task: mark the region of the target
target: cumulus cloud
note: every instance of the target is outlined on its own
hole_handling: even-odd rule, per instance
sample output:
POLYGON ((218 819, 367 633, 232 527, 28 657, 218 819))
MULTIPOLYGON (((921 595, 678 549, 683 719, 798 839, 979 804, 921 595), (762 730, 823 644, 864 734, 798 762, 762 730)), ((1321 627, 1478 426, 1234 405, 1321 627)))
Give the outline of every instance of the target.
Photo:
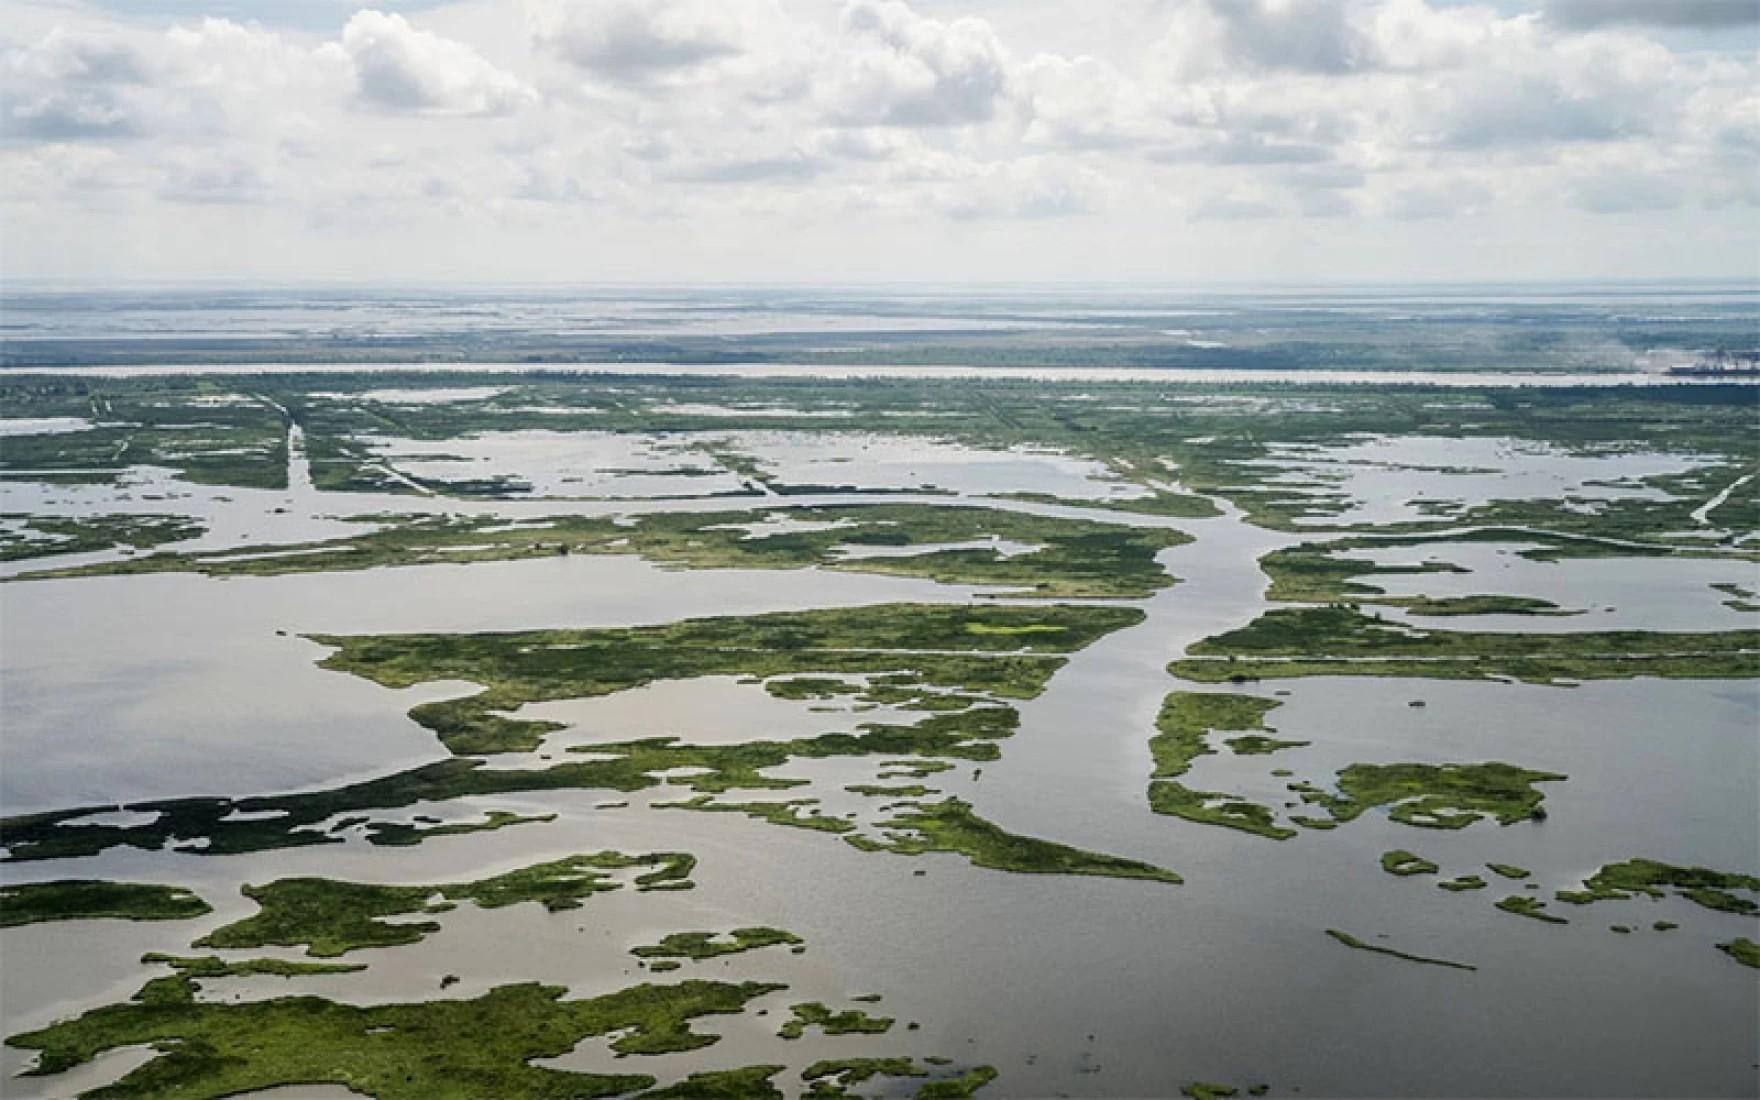
POLYGON ((877 224, 916 234, 927 258, 951 218, 962 240, 1136 241, 1151 233, 1255 237, 1283 229, 1217 223, 1296 217, 1329 219, 1311 232, 1375 237, 1360 254, 1393 255, 1405 238, 1443 233, 1441 225, 1388 226, 1389 220, 1475 217, 1476 234, 1505 219, 1592 221, 1596 238, 1633 226, 1751 217, 1760 194, 1760 57, 1736 35, 1683 36, 1666 28, 1732 26, 1741 21, 1718 5, 1426 0, 1146 0, 1126 6, 1037 5, 1030 20, 979 0, 845 0, 835 7, 782 0, 465 0, 291 25, 139 15, 125 19, 74 0, 34 0, 0 36, 0 196, 19 219, 78 235, 96 210, 147 218, 160 206, 182 225, 279 219, 295 237, 428 241, 435 226, 468 222, 484 241, 527 229, 546 247, 573 225, 647 263, 646 234, 686 223, 752 245, 819 231, 837 239, 877 224))
POLYGON ((1575 29, 1592 28, 1621 24, 1645 24, 1664 27, 1714 29, 1760 24, 1760 5, 1751 0, 1544 0, 1543 9, 1547 19, 1561 26, 1575 29))
POLYGON ((140 52, 126 43, 81 36, 56 28, 35 44, 6 50, 0 65, 6 80, 0 99, 5 134, 15 138, 52 141, 129 137, 140 133, 141 87, 148 82, 149 63, 140 52))
POLYGON ((584 0, 541 9, 537 34, 539 41, 570 63, 613 79, 642 81, 676 74, 743 53, 747 19, 743 0, 584 0))
POLYGON ((1165 48, 1179 70, 1189 73, 1213 72, 1233 66, 1337 74, 1352 71, 1374 63, 1369 41, 1352 21, 1352 6, 1332 0, 1188 0, 1175 16, 1165 48))
POLYGON ((900 0, 850 0, 843 11, 843 28, 851 53, 837 62, 842 72, 835 93, 834 117, 845 124, 938 127, 981 123, 992 119, 1011 90, 1006 54, 990 23, 970 16, 945 22, 921 16, 900 0))
POLYGON ((354 67, 357 96, 362 103, 378 109, 448 115, 492 115, 506 113, 535 99, 534 91, 520 79, 494 66, 468 45, 413 27, 403 16, 369 9, 356 13, 343 28, 340 48, 354 67))

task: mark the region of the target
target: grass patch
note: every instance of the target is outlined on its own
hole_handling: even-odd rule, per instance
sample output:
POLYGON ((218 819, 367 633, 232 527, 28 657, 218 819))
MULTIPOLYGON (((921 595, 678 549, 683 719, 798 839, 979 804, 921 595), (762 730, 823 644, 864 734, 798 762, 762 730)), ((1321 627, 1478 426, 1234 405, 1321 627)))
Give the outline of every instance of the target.
POLYGON ((1408 876, 1437 873, 1439 868, 1436 863, 1403 849, 1396 849, 1381 854, 1380 863, 1383 870, 1398 876, 1408 876))
POLYGON ((723 940, 721 933, 698 931, 672 933, 665 936, 657 944, 636 946, 630 950, 630 954, 643 958, 675 958, 699 961, 779 945, 797 946, 805 943, 800 937, 781 929, 759 926, 732 929, 723 940))
POLYGON ((198 980, 187 973, 151 982, 127 1003, 106 1006, 6 1040, 13 1047, 40 1052, 31 1076, 52 1076, 88 1063, 108 1050, 150 1046, 156 1056, 101 1091, 106 1098, 174 1097, 203 1100, 298 1084, 333 1084, 385 1100, 471 1100, 482 1097, 578 1098, 615 1096, 655 1084, 649 1075, 566 1072, 530 1064, 536 1059, 561 1057, 591 1036, 615 1035, 610 1048, 619 1054, 658 1054, 696 1049, 714 1043, 717 1037, 691 1030, 690 1021, 703 1015, 739 1013, 752 999, 785 987, 772 984, 689 981, 673 985, 639 985, 591 998, 564 1000, 564 988, 530 983, 500 986, 477 998, 360 1007, 307 996, 227 1003, 198 1000, 198 980))
POLYGON ((22 513, 0 513, 0 561, 14 561, 53 555, 110 551, 119 547, 141 550, 198 537, 206 531, 206 525, 194 517, 171 515, 112 514, 72 516, 31 515, 22 513))
POLYGON ((641 1093, 635 1100, 782 1100, 784 1094, 770 1080, 787 1067, 780 1065, 756 1065, 734 1069, 694 1073, 674 1085, 641 1093))
POLYGON ((1160 550, 1190 542, 1190 536, 1170 528, 1145 528, 960 505, 878 504, 787 509, 787 517, 827 528, 752 535, 751 530, 777 511, 644 513, 623 518, 559 515, 510 528, 496 516, 385 516, 380 530, 337 540, 257 547, 249 559, 214 551, 158 554, 120 562, 30 573, 31 578, 153 572, 196 572, 212 576, 257 575, 353 570, 396 565, 524 559, 572 554, 634 554, 664 566, 701 569, 821 569, 918 577, 942 583, 1004 587, 1008 595, 1047 598, 1142 598, 1174 582, 1155 560, 1160 550), (942 544, 986 540, 1027 543, 1038 549, 1010 556, 989 548, 944 549, 942 544), (923 547, 922 553, 877 557, 847 557, 846 546, 923 547))
POLYGON ((142 964, 161 964, 169 966, 177 975, 200 979, 259 976, 263 975, 289 978, 359 972, 366 969, 366 964, 318 963, 267 958, 247 960, 228 960, 215 956, 176 956, 160 953, 148 953, 141 958, 142 964))
POLYGON ((1166 696, 1156 720, 1157 733, 1149 741, 1154 766, 1147 796, 1152 811, 1200 823, 1234 828, 1275 839, 1291 837, 1295 831, 1276 825, 1271 809, 1235 796, 1196 790, 1178 782, 1199 756, 1214 753, 1207 740, 1211 731, 1257 731, 1227 742, 1237 751, 1275 751, 1261 746, 1289 747, 1297 742, 1276 742, 1261 736, 1270 730, 1263 717, 1282 704, 1278 701, 1247 695, 1175 691, 1166 696))
POLYGON ((1312 676, 1382 676, 1448 679, 1514 679, 1535 683, 1651 676, 1675 678, 1752 678, 1760 675, 1760 631, 1745 630, 1705 633, 1626 631, 1533 635, 1525 634, 1424 630, 1387 622, 1348 606, 1271 609, 1246 627, 1203 640, 1188 648, 1189 657, 1169 664, 1171 674, 1201 683, 1312 676))
POLYGON ((638 887, 655 888, 678 881, 681 868, 694 867, 694 858, 682 853, 660 853, 637 856, 605 852, 542 863, 473 882, 435 885, 377 885, 312 877, 281 879, 261 886, 246 885, 241 891, 259 905, 258 914, 219 928, 197 942, 195 946, 231 949, 301 945, 314 957, 335 957, 357 949, 415 943, 440 929, 432 920, 394 922, 385 918, 444 913, 465 900, 489 909, 527 902, 539 903, 550 911, 578 908, 589 895, 621 888, 609 872, 639 867, 656 868, 635 878, 638 887))
POLYGON ((1348 947, 1413 962, 1471 971, 1475 971, 1477 966, 1423 956, 1367 943, 1346 932, 1334 929, 1327 929, 1326 934, 1338 942, 1348 947))
POLYGON ((1390 819, 1413 826, 1456 830, 1488 817, 1503 825, 1544 818, 1543 793, 1534 787, 1535 783, 1564 781, 1565 775, 1531 770, 1500 762, 1477 764, 1352 764, 1338 773, 1336 795, 1301 784, 1294 785, 1304 801, 1324 807, 1336 821, 1347 822, 1376 807, 1388 806, 1390 819))
POLYGON ((1565 924, 1570 923, 1565 918, 1559 917, 1546 911, 1544 903, 1536 898, 1526 895, 1509 895, 1494 903, 1497 909, 1552 924, 1565 924))
POLYGON ((1760 969, 1760 944, 1743 937, 1739 937, 1731 941, 1716 944, 1718 949, 1742 965, 1752 968, 1760 969))
POLYGON ((687 800, 653 803, 655 808, 685 809, 707 812, 724 812, 739 813, 772 824, 840 834, 851 832, 855 826, 843 819, 824 816, 816 807, 820 802, 816 799, 801 799, 781 801, 718 802, 708 795, 700 795, 687 800))
POLYGON ((1604 866, 1584 881, 1582 889, 1556 891, 1556 899, 1574 904, 1587 904, 1610 900, 1628 900, 1639 894, 1660 900, 1669 891, 1711 910, 1750 915, 1760 913, 1760 876, 1723 872, 1701 867, 1683 867, 1646 859, 1633 859, 1604 866))
POLYGON ((211 906, 192 891, 176 886, 95 880, 62 880, 0 886, 0 927, 11 927, 42 922, 93 919, 121 919, 141 921, 189 919, 211 913, 211 906))
POLYGON ((978 866, 1019 873, 1090 875, 1181 883, 1178 874, 1149 864, 1010 833, 973 813, 971 805, 955 797, 936 803, 913 803, 879 826, 888 836, 883 842, 866 836, 852 836, 845 839, 866 851, 887 851, 912 856, 930 852, 953 852, 961 854, 978 866))
POLYGON ((790 1006, 793 1018, 785 1022, 778 1031, 779 1037, 790 1040, 801 1038, 809 1028, 818 1027, 825 1035, 882 1034, 890 1030, 895 1022, 894 1018, 870 1016, 858 1008, 835 1012, 820 1002, 806 1002, 790 1006))
POLYGON ((398 822, 371 822, 367 824, 367 839, 374 844, 392 846, 408 846, 418 844, 433 837, 493 831, 513 825, 532 823, 546 823, 556 820, 557 814, 521 815, 505 811, 489 811, 483 820, 434 825, 398 822))
POLYGON ((903 690, 860 699, 883 703, 919 701, 935 687, 1024 699, 1036 695, 1068 654, 1144 617, 1139 610, 1104 606, 966 606, 892 604, 853 608, 686 620, 661 626, 482 634, 316 635, 312 639, 337 650, 320 663, 397 689, 437 680, 464 680, 484 685, 480 694, 417 706, 410 717, 435 732, 453 753, 529 751, 559 724, 501 717, 526 703, 606 695, 662 680, 718 675, 776 677, 818 674, 808 685, 818 692, 829 691, 827 674, 905 675, 876 686, 903 690))

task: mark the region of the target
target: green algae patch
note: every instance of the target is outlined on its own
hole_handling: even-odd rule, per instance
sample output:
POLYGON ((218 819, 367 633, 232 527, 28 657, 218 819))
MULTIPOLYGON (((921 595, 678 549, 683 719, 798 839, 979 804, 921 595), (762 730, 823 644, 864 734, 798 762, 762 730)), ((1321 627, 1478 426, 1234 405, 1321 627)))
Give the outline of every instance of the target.
POLYGON ((723 940, 721 933, 698 931, 674 933, 664 936, 657 944, 636 946, 630 950, 630 954, 643 958, 668 958, 702 960, 780 945, 797 946, 805 943, 800 937, 784 930, 761 926, 732 929, 723 940))
POLYGON ((659 888, 681 880, 679 867, 694 866, 694 859, 679 852, 634 856, 605 852, 542 863, 473 882, 435 885, 379 885, 311 877, 282 879, 263 885, 242 887, 242 892, 260 906, 257 914, 217 929, 195 943, 199 947, 243 949, 267 946, 302 946, 313 957, 335 957, 360 948, 395 946, 414 943, 439 930, 439 923, 429 920, 391 922, 385 918, 440 914, 467 900, 489 909, 533 901, 552 911, 578 908, 586 896, 621 888, 609 872, 642 866, 658 868, 636 878, 638 887, 659 888))
POLYGON ((851 1009, 835 1012, 821 1002, 805 1002, 789 1006, 793 1017, 784 1023, 777 1033, 780 1038, 792 1040, 801 1038, 809 1028, 819 1028, 825 1035, 882 1034, 890 1030, 895 1022, 895 1018, 872 1016, 858 1009, 851 1009))
POLYGON ((1526 895, 1509 895, 1494 903, 1497 909, 1552 924, 1568 924, 1568 920, 1545 911, 1545 904, 1536 898, 1526 895))
POLYGON ((191 919, 211 912, 211 906, 192 891, 177 886, 96 880, 61 880, 0 886, 0 928, 43 922, 92 919, 121 919, 143 921, 191 919))
POLYGON ((930 852, 952 852, 962 854, 977 866, 1019 873, 1090 875, 1178 883, 1183 880, 1176 873, 1142 862, 1092 852, 1052 842, 1010 833, 973 813, 971 805, 956 797, 937 803, 913 803, 880 825, 889 838, 883 842, 865 836, 845 838, 864 850, 887 851, 912 856, 930 852))
POLYGON ((694 1073, 673 1085, 640 1093, 635 1100, 782 1100, 784 1093, 770 1080, 787 1067, 780 1065, 757 1065, 734 1069, 694 1073))
POLYGON ((246 1002, 198 1001, 199 983, 187 974, 152 982, 127 1003, 105 1006, 35 1031, 9 1036, 7 1045, 40 1052, 31 1076, 51 1076, 88 1063, 108 1050, 150 1046, 156 1056, 101 1091, 103 1096, 117 1098, 177 1096, 186 1100, 209 1100, 283 1086, 332 1084, 385 1100, 474 1100, 487 1096, 568 1099, 616 1096, 655 1084, 649 1075, 568 1072, 530 1064, 534 1059, 561 1057, 591 1036, 616 1035, 610 1046, 620 1054, 657 1054, 698 1049, 718 1039, 690 1029, 694 1017, 742 1012, 750 1000, 785 987, 772 984, 689 981, 673 985, 639 985, 592 998, 565 1000, 563 987, 528 983, 500 986, 476 998, 356 1007, 307 995, 246 1002))
POLYGON ((1668 890, 1707 909, 1740 914, 1760 914, 1760 876, 1723 872, 1701 867, 1683 867, 1646 859, 1633 859, 1624 862, 1606 865, 1585 880, 1582 889, 1555 891, 1556 899, 1574 904, 1587 904, 1610 900, 1628 900, 1639 894, 1660 900, 1668 890))
POLYGON ((1500 876, 1508 879, 1519 880, 1528 878, 1532 874, 1530 870, 1511 864, 1495 862, 1487 862, 1486 867, 1500 876))
POLYGON ((1732 941, 1716 944, 1717 948, 1740 964, 1752 968, 1760 969, 1760 944, 1743 937, 1738 937, 1732 941))
POLYGON ((1221 1083, 1194 1081, 1181 1086, 1181 1095, 1191 1100, 1224 1100, 1238 1096, 1240 1090, 1231 1085, 1221 1083))
POLYGON ((1367 943, 1348 933, 1334 929, 1327 929, 1325 934, 1347 947, 1413 962, 1476 972, 1477 967, 1473 965, 1418 955, 1394 949, 1367 943))
POLYGON ((1645 676, 1676 678, 1752 678, 1760 675, 1760 631, 1744 630, 1704 633, 1630 631, 1530 634, 1428 630, 1387 622, 1348 605, 1272 609, 1245 627, 1205 639, 1188 648, 1189 656, 1168 665, 1173 676, 1204 683, 1313 676, 1378 676, 1450 679, 1514 679, 1541 684, 1645 676))
POLYGON ((1381 854, 1380 863, 1383 870, 1398 876, 1408 876, 1437 873, 1440 867, 1434 862, 1403 849, 1396 849, 1381 854))

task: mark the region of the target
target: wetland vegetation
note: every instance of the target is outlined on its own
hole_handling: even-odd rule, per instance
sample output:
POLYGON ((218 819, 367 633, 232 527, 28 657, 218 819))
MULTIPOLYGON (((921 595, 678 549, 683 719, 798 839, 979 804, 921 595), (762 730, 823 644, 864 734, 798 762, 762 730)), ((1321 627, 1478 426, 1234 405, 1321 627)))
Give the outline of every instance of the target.
POLYGON ((1348 933, 1334 929, 1327 929, 1325 934, 1347 947, 1413 962, 1470 971, 1478 970, 1476 966, 1452 961, 1423 956, 1383 946, 1367 943, 1348 933))
POLYGON ((193 891, 180 886, 95 880, 61 880, 0 886, 0 928, 51 921, 99 919, 122 919, 144 921, 192 919, 210 912, 212 907, 193 891))
POLYGON ((1450 679, 1511 679, 1547 684, 1597 679, 1641 677, 1743 679, 1760 676, 1760 631, 1682 632, 1624 631, 1535 634, 1424 630, 1387 622, 1347 606, 1270 609, 1248 626, 1208 638, 1187 648, 1189 656, 1168 666, 1176 677, 1210 683, 1316 676, 1381 676, 1450 679))
POLYGON ((557 1100, 616 1096, 656 1084, 649 1074, 569 1072, 530 1064, 536 1059, 560 1057, 590 1036, 613 1036, 610 1049, 619 1054, 654 1055, 710 1046, 718 1037, 693 1030, 690 1022, 705 1015, 739 1013, 754 999, 783 988, 775 984, 689 981, 671 985, 638 985, 595 997, 566 999, 564 987, 534 983, 503 985, 472 999, 356 1006, 310 996, 283 996, 262 1000, 219 1002, 201 999, 199 979, 188 972, 151 981, 129 1002, 105 1006, 48 1027, 7 1037, 9 1045, 39 1052, 32 1075, 59 1074, 121 1047, 150 1047, 155 1055, 98 1094, 110 1098, 177 1096, 206 1100, 290 1085, 333 1084, 387 1100, 474 1100, 487 1096, 553 1097, 557 1100))
MULTIPOLYGON (((598 853, 525 866, 481 853, 586 851, 626 832, 711 829, 736 876, 753 821, 828 834, 798 838, 816 853, 946 854, 1001 872, 1175 881, 1184 828, 1156 818, 1167 841, 1130 830, 1129 798, 1142 818, 1142 773, 1113 807, 1115 780, 1039 758, 1023 773, 1002 757, 1009 737, 1086 736, 1137 700, 1116 669, 1085 668, 1093 644, 1134 625, 1156 668, 1178 653, 1183 574, 1216 631, 1169 667, 1196 685, 1308 676, 1384 676, 1567 683, 1638 676, 1746 680, 1760 672, 1760 630, 1499 631, 1416 628, 1378 617, 1563 616, 1583 609, 1558 591, 1518 596, 1462 577, 1453 546, 1496 542, 1522 558, 1727 559, 1735 578, 1760 552, 1750 392, 1738 387, 1644 391, 1228 386, 1183 393, 1157 383, 1068 387, 996 382, 671 380, 460 375, 476 396, 406 403, 388 391, 432 388, 431 376, 285 376, 204 379, 0 379, 9 415, 89 420, 80 430, 5 438, 0 471, 77 515, 0 515, 0 555, 13 559, 133 547, 115 560, 20 573, 69 581, 173 573, 242 580, 404 566, 630 554, 667 569, 862 572, 986 588, 977 602, 796 611, 587 629, 462 630, 296 627, 332 650, 324 667, 395 690, 463 680, 475 693, 420 703, 409 712, 449 757, 284 794, 162 798, 17 815, 0 822, 7 862, 114 855, 157 862, 333 844, 351 863, 345 878, 249 876, 257 912, 207 932, 198 954, 149 953, 143 963, 168 968, 133 997, 9 1037, 54 1075, 116 1050, 149 1056, 97 1095, 214 1097, 285 1085, 334 1084, 373 1096, 769 1096, 832 1035, 880 1034, 895 1018, 806 1000, 760 1028, 768 1049, 688 1074, 638 1059, 717 1042, 692 1019, 745 1012, 779 983, 537 984, 459 967, 473 996, 432 1002, 376 993, 356 963, 246 957, 260 947, 300 948, 315 959, 371 957, 386 983, 455 907, 568 909, 620 885, 649 892, 635 931, 610 940, 602 977, 642 962, 649 974, 750 952, 733 966, 789 965, 803 938, 760 919, 819 933, 787 912, 740 912, 738 895, 704 877, 704 911, 660 910, 666 890, 692 887, 690 855, 598 853), (524 708, 708 676, 728 676, 825 719, 825 732, 742 741, 579 731, 524 708), (1580 478, 1548 498, 1486 484, 1493 450, 1516 439, 1529 457, 1608 465, 1660 454, 1686 471, 1580 478), (1055 782, 1088 836, 1131 835, 1134 860, 1090 850, 1002 829, 1033 809, 1023 782, 1055 782), (232 527, 205 521, 224 502, 350 521, 352 534, 252 525, 249 545, 146 550, 232 527), (1275 601, 1313 605, 1262 610, 1258 594, 1202 587, 1208 532, 1250 539, 1275 601), (518 435, 606 440, 606 455, 572 482, 498 460, 518 435), (357 874, 352 861, 402 856, 449 869, 410 883, 392 868, 357 874), (1458 463, 1400 458, 1402 440, 1458 441, 1458 463), (226 1001, 264 977, 327 993, 226 1001), (1084 485, 1065 466, 1011 479, 1008 462, 1087 463, 1084 485), (588 827, 561 801, 571 792, 609 811, 588 827), (1092 676, 1067 700, 1044 694, 1057 675, 1092 676), (652 807, 722 812, 734 821, 648 815, 652 807), (897 476, 873 476, 887 448, 907 456, 897 476), (800 459, 822 440, 850 454, 800 459), (543 809, 492 803, 526 793, 543 809), (613 797, 676 788, 680 798, 613 797)), ((1405 729, 1351 730, 1268 687, 1168 693, 1149 741, 1151 811, 1282 840, 1372 816, 1431 830, 1540 821, 1559 773, 1490 759, 1522 751, 1475 742, 1452 764, 1400 743, 1405 729), (1366 749, 1339 757, 1341 735, 1366 749)), ((1679 898, 1737 917, 1760 903, 1753 876, 1633 859, 1603 867, 1554 902, 1679 898)), ((970 1096, 998 1074, 885 1049, 882 1057, 817 1059, 800 1074, 809 1095, 970 1096)), ((17 898, 0 892, 5 924, 85 916, 202 915, 208 903, 176 886, 156 902, 17 898)), ((1393 848, 1380 865, 1456 894, 1484 890, 1487 877, 1447 865, 1449 838, 1432 834, 1424 855, 1393 848)), ((901 905, 926 930, 935 892, 863 899, 864 913, 901 905)), ((1308 837, 1316 861, 1350 854, 1338 875, 1378 874, 1349 844, 1308 837)), ((1473 966, 1397 950, 1328 928, 1341 946, 1471 971, 1473 966)), ((1078 1081, 1061 1070, 1019 1068, 1003 1084, 1017 1091, 1078 1081)), ((1495 901, 1505 912, 1565 924, 1537 895, 1495 901)), ((1134 890, 1150 924, 1189 894, 1134 890)), ((1719 930, 1724 954, 1756 966, 1753 942, 1719 930)), ((987 904, 983 879, 952 860, 960 889, 987 904)), ((1608 773, 1588 767, 1570 790, 1591 797, 1608 773)), ((1753 585, 1714 585, 1739 612, 1753 585)), ((1559 883, 1557 857, 1547 855, 1534 882, 1559 883)), ((1237 1095, 1235 1086, 1190 1084, 1190 1095, 1237 1095)), ((1427 718, 1460 705, 1437 687, 1427 718)), ((1203 892, 1231 878, 1206 859, 1203 892)), ((1526 869, 1492 862, 1488 875, 1530 879, 1526 869)), ((1099 1073, 1087 1047, 1061 1061, 1099 1073)), ((1679 981, 1703 996, 1707 979, 1683 968, 1679 981)), ((1483 914, 1488 896, 1443 907, 1483 914)), ((1363 972, 1403 969, 1345 957, 1363 972)), ((1501 716, 1492 682, 1484 721, 1501 716)))
POLYGON ((432 885, 380 885, 311 877, 283 879, 259 886, 246 885, 242 892, 260 907, 255 915, 221 927, 198 940, 194 946, 224 949, 252 949, 267 946, 298 946, 314 957, 334 957, 360 949, 416 943, 441 928, 432 920, 387 919, 441 914, 466 901, 486 910, 532 901, 551 911, 578 908, 590 895, 622 888, 612 872, 640 868, 653 868, 633 877, 638 889, 668 888, 685 880, 696 860, 683 852, 630 856, 611 851, 537 864, 473 882, 432 885))
POLYGON ((699 931, 670 933, 655 944, 639 945, 630 949, 631 954, 641 958, 671 958, 698 961, 780 945, 799 946, 804 942, 799 936, 783 930, 764 926, 736 928, 725 934, 699 931))
POLYGON ((23 574, 39 578, 194 571, 209 576, 261 576, 354 570, 387 566, 512 560, 573 554, 633 554, 666 567, 701 569, 824 569, 916 577, 944 583, 1000 587, 1005 595, 1049 598, 1144 597, 1174 581, 1155 561, 1159 551, 1188 543, 1191 537, 1171 528, 1145 528, 968 506, 912 504, 876 504, 721 512, 664 512, 619 516, 556 515, 508 524, 497 516, 367 516, 379 529, 329 541, 257 546, 245 555, 233 551, 171 552, 23 574), (769 532, 765 525, 787 517, 782 530, 769 532))
POLYGON ((196 518, 178 515, 114 514, 103 515, 50 516, 21 513, 0 513, 0 561, 11 561, 65 554, 99 552, 125 547, 131 552, 196 538, 206 531, 205 524, 196 518))

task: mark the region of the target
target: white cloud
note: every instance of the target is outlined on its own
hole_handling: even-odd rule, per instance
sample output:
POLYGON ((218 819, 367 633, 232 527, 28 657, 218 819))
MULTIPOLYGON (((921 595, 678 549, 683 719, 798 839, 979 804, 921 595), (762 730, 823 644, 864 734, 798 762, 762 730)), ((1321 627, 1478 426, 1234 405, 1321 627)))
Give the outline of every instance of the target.
POLYGON ((1750 0, 1544 0, 1543 9, 1548 19, 1569 28, 1598 27, 1617 24, 1647 24, 1664 27, 1699 28, 1726 28, 1760 23, 1760 5, 1750 0))
POLYGON ((993 118, 1011 91, 1006 54, 989 22, 969 16, 946 22, 924 17, 899 0, 849 0, 844 9, 843 28, 849 49, 846 57, 838 58, 833 117, 846 124, 930 127, 983 123, 993 118))
MULTIPOLYGON (((325 26, 118 17, 68 0, 34 0, 0 36, 0 203, 20 271, 73 256, 121 255, 106 243, 178 230, 221 237, 253 225, 275 226, 279 264, 320 269, 335 255, 435 258, 433 239, 473 240, 517 270, 578 272, 579 255, 603 256, 610 270, 758 279, 768 270, 954 271, 973 264, 1007 277, 1062 274, 1059 249, 1078 249, 1096 270, 1154 277, 1207 240, 1235 270, 1288 259, 1267 250, 1293 217, 1349 255, 1439 267, 1450 253, 1449 221, 1472 217, 1475 262, 1506 232, 1513 257, 1556 232, 1642 255, 1665 223, 1671 254, 1755 266, 1737 247, 1760 239, 1760 57, 1735 41, 1658 29, 1654 13, 1588 20, 1560 5, 1392 0, 1152 0, 1120 7, 906 0, 523 0, 523 5, 457 0, 406 16, 371 9, 325 26), (877 253, 851 262, 852 239, 877 253)), ((197 265, 196 253, 143 249, 134 265, 197 265)))
POLYGON ((708 63, 738 55, 745 50, 751 14, 747 0, 566 0, 534 10, 538 41, 572 64, 613 79, 643 81, 697 69, 708 63))
POLYGON ((1176 11, 1163 49, 1178 71, 1189 76, 1241 68, 1341 74, 1372 64, 1369 43, 1351 18, 1353 6, 1332 0, 1186 0, 1176 11))
POLYGON ((534 91, 520 79, 494 66, 468 45, 415 28, 401 15, 366 9, 355 14, 344 27, 339 48, 353 66, 358 100, 377 109, 447 115, 487 115, 504 114, 536 99, 534 91))

